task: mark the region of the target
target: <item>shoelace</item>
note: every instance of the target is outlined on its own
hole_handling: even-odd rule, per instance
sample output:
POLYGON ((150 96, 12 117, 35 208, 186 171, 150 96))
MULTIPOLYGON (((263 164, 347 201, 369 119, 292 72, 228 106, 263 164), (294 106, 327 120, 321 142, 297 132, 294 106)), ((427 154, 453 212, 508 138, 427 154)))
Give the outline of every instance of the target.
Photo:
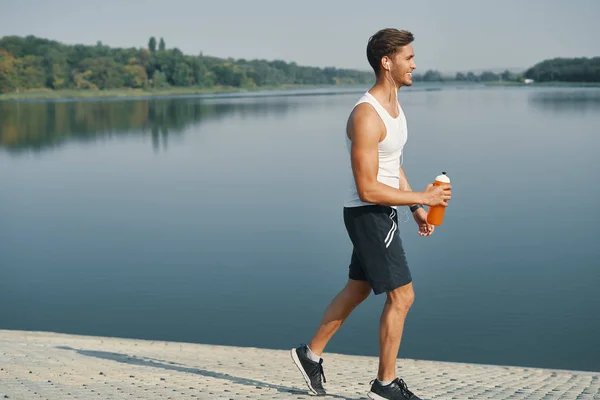
MULTIPOLYGON (((399 389, 403 395, 404 397, 409 398, 413 396, 414 395, 408 388, 406 384, 403 380, 404 379, 396 378, 393 382, 395 381, 397 384, 399 389)), ((373 384, 375 381, 375 379, 370 381, 370 384, 373 384)))
POLYGON ((320 374, 323 378, 323 382, 326 383, 326 379, 324 374, 323 365, 322 367, 323 361, 322 357, 319 362, 319 372, 320 374))
POLYGON ((400 389, 405 397, 409 398, 414 395, 413 394, 408 388, 406 384, 403 380, 404 379, 397 379, 398 387, 399 385, 400 389))

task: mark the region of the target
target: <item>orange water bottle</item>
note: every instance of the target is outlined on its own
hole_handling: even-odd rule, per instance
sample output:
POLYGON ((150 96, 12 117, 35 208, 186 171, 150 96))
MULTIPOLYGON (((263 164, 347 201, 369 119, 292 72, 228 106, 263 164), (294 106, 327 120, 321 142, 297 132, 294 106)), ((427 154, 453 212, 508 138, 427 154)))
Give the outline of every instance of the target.
MULTIPOLYGON (((427 218, 427 223, 432 225, 439 226, 442 224, 444 218, 445 206, 431 206, 428 211, 427 218)), ((432 184, 435 186, 439 186, 443 184, 449 184, 450 180, 446 174, 446 172, 442 172, 442 174, 437 176, 432 184)))

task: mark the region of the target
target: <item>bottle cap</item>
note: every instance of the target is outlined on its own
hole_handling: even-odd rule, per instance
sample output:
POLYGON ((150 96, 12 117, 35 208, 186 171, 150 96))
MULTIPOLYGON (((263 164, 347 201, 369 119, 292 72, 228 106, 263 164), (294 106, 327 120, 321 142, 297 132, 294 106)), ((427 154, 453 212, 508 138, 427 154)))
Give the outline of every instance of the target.
POLYGON ((450 183, 450 179, 449 178, 446 174, 446 172, 442 172, 442 174, 437 176, 435 179, 437 181, 444 183, 450 183))

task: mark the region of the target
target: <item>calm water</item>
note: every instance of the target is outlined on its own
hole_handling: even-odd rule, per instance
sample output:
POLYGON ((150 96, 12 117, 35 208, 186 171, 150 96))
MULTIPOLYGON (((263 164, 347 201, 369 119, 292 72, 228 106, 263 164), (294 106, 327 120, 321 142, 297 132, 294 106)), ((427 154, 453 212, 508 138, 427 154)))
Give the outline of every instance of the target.
MULTIPOLYGON (((333 95, 193 98, 103 101, 0 103, 0 328, 34 330, 286 349, 310 339, 328 302, 345 283, 351 247, 342 222, 342 206, 350 175, 343 134, 347 115, 363 88, 333 95)), ((404 165, 412 187, 421 190, 441 171, 447 171, 455 188, 444 225, 430 238, 419 238, 413 220, 400 225, 414 281, 416 300, 407 322, 399 356, 411 358, 600 371, 600 209, 600 89, 552 88, 414 87, 399 94, 410 125, 404 165)), ((384 296, 372 296, 351 315, 326 351, 377 356, 377 329, 384 296)))

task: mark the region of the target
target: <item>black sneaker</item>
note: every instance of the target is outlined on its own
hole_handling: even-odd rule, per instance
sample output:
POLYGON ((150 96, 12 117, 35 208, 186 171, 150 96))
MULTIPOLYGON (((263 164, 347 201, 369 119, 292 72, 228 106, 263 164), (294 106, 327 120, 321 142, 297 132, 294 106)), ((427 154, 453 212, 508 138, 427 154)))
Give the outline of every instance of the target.
POLYGON ((406 383, 402 379, 396 378, 390 384, 385 386, 381 385, 377 379, 373 380, 370 392, 367 394, 370 399, 377 400, 422 400, 413 394, 407 387, 406 383))
POLYGON ((319 362, 315 362, 308 358, 308 348, 305 344, 291 350, 291 356, 294 362, 302 374, 311 392, 317 395, 325 395, 326 393, 322 385, 321 378, 322 377, 324 383, 326 381, 322 365, 323 361, 322 357, 319 362))

